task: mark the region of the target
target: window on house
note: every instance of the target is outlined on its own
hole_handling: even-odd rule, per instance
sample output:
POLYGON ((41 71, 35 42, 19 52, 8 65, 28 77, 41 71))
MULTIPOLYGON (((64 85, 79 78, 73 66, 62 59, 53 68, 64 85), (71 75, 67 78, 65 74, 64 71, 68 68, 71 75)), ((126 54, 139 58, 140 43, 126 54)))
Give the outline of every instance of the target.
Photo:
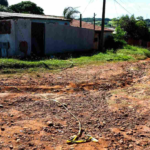
POLYGON ((0 24, 0 34, 10 34, 11 32, 11 22, 9 21, 1 21, 0 24))

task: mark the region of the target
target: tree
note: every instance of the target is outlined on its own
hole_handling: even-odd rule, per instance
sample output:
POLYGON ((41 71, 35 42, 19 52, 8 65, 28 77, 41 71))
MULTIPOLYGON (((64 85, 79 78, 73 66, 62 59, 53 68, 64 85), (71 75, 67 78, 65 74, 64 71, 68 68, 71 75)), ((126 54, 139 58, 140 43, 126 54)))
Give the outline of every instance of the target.
POLYGON ((13 12, 13 11, 9 9, 9 8, 2 5, 0 5, 0 12, 13 12))
POLYGON ((63 12, 63 14, 64 18, 69 19, 74 19, 76 14, 80 13, 76 8, 70 7, 66 7, 63 12))
POLYGON ((35 3, 28 1, 23 1, 23 2, 13 5, 12 5, 8 8, 17 13, 23 13, 38 14, 44 14, 44 10, 40 7, 38 7, 35 3))
POLYGON ((141 16, 140 16, 136 18, 138 19, 137 20, 145 21, 143 20, 145 19, 141 16))
POLYGON ((122 29, 125 29, 123 30, 127 32, 127 33, 126 37, 129 38, 139 39, 139 36, 137 32, 138 30, 138 28, 136 24, 136 20, 133 14, 130 18, 127 14, 126 16, 122 16, 119 20, 119 25, 120 25, 122 29))
POLYGON ((125 39, 124 41, 126 33, 119 25, 115 30, 116 33, 113 35, 115 43, 116 42, 121 43, 121 45, 127 44, 126 43, 125 39))
POLYGON ((119 20, 119 18, 114 18, 108 23, 111 24, 112 27, 117 27, 119 20))
POLYGON ((117 28, 116 26, 115 33, 113 33, 113 36, 108 36, 105 41, 104 45, 105 49, 114 49, 114 51, 115 53, 118 48, 122 48, 123 46, 127 44, 125 40, 126 33, 119 25, 117 28))
POLYGON ((137 32, 139 36, 140 37, 142 38, 140 39, 149 40, 149 34, 150 36, 149 32, 149 29, 147 25, 147 23, 148 22, 144 21, 143 16, 142 18, 138 18, 138 20, 136 22, 136 26, 138 27, 138 31, 137 32))
POLYGON ((8 7, 8 1, 6 0, 0 0, 0 5, 4 5, 2 6, 8 7))
MULTIPOLYGON (((149 31, 147 26, 146 21, 144 21, 143 17, 140 16, 140 17, 135 18, 133 14, 130 18, 127 14, 126 16, 123 16, 119 19, 118 24, 125 32, 126 30, 126 36, 127 40, 129 38, 138 39, 145 40, 149 40, 149 31)), ((115 19, 114 20, 115 22, 115 19)))

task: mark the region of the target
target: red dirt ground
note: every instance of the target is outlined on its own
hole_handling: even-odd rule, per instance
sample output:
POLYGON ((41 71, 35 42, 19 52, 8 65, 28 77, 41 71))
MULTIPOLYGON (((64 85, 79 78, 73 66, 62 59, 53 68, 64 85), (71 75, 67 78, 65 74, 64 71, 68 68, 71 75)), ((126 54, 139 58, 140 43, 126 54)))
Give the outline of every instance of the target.
POLYGON ((150 60, 146 60, 133 63, 129 62, 111 63, 99 66, 76 67, 57 73, 42 73, 15 75, 0 75, 0 149, 5 150, 13 149, 14 150, 127 150, 150 150, 150 60), (86 130, 87 133, 96 138, 100 142, 96 143, 91 142, 83 144, 66 145, 66 142, 70 137, 78 133, 78 124, 74 118, 62 107, 53 101, 47 101, 44 97, 51 99, 55 99, 65 104, 70 111, 81 121, 83 130, 86 130), (47 124, 51 121, 51 125, 47 124))

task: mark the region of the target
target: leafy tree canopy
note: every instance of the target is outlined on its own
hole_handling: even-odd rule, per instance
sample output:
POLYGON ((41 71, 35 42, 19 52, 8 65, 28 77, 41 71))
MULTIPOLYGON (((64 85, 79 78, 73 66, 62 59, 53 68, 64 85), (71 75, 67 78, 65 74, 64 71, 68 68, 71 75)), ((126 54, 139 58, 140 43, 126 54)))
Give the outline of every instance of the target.
POLYGON ((0 5, 0 12, 8 12, 7 7, 3 6, 5 5, 0 5))
POLYGON ((149 40, 149 32, 146 21, 144 21, 143 17, 140 16, 140 17, 135 18, 133 14, 130 18, 127 14, 126 16, 122 16, 121 18, 117 19, 115 18, 113 19, 114 25, 118 25, 123 29, 124 29, 125 32, 126 30, 126 38, 132 38, 136 39, 149 40))
POLYGON ((6 0, 0 0, 0 5, 4 5, 2 6, 8 7, 8 1, 6 0))
POLYGON ((125 32, 119 25, 115 30, 116 34, 113 35, 114 39, 114 41, 122 44, 122 45, 126 44, 126 43, 124 39, 126 34, 126 30, 125 32))
POLYGON ((23 13, 38 14, 44 14, 44 10, 40 7, 38 7, 35 3, 28 1, 23 1, 23 2, 13 5, 12 5, 8 8, 17 13, 23 13))
POLYGON ((2 5, 0 5, 0 12, 13 12, 13 11, 9 9, 9 8, 2 5))

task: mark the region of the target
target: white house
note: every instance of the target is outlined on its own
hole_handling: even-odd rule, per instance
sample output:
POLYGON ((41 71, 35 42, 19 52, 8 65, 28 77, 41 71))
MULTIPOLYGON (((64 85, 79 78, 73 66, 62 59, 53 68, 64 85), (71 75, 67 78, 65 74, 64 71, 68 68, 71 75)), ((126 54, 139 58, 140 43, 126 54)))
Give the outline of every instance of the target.
POLYGON ((33 54, 41 56, 44 55, 52 55, 50 54, 69 52, 84 50, 86 51, 92 49, 93 49, 94 31, 95 30, 88 29, 84 29, 70 26, 70 20, 68 20, 62 17, 50 16, 44 15, 24 14, 16 13, 0 12, 0 57, 5 57, 22 56, 29 55, 33 54))

